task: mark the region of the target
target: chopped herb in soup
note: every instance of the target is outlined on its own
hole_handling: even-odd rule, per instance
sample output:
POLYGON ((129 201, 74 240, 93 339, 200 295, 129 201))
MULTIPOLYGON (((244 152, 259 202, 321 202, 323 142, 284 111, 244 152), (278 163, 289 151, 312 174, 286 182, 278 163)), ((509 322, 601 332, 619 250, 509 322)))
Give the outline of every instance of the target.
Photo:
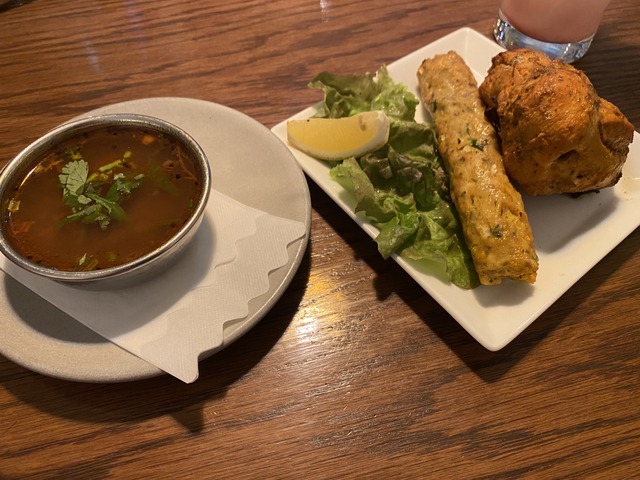
POLYGON ((121 201, 140 185, 144 177, 143 173, 131 174, 125 174, 120 171, 125 165, 125 159, 131 157, 131 151, 126 151, 122 159, 99 167, 96 172, 89 175, 89 165, 77 151, 70 150, 67 154, 73 159, 62 168, 62 172, 59 176, 60 185, 63 190, 63 199, 65 204, 69 206, 72 212, 61 223, 65 223, 80 220, 85 223, 98 223, 103 230, 107 228, 113 218, 120 221, 126 219, 126 214, 120 205, 121 201))
POLYGON ((2 229, 15 251, 34 262, 50 268, 67 271, 102 269, 127 263, 159 247, 178 232, 189 218, 201 193, 202 184, 195 159, 174 139, 151 130, 126 127, 101 127, 81 134, 62 143, 43 155, 3 200, 2 229))

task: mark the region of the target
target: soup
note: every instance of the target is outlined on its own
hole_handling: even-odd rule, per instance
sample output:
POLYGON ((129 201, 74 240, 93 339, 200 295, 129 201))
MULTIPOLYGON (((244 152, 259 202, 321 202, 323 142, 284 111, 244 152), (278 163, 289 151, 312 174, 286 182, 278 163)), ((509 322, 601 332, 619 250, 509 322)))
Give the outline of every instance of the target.
POLYGON ((102 126, 79 134, 53 147, 39 158, 5 195, 2 201, 2 229, 7 240, 20 255, 41 266, 64 271, 84 271, 108 268, 128 263, 158 248, 175 235, 190 218, 202 192, 202 180, 196 159, 174 138, 151 129, 124 126, 110 127, 102 126))

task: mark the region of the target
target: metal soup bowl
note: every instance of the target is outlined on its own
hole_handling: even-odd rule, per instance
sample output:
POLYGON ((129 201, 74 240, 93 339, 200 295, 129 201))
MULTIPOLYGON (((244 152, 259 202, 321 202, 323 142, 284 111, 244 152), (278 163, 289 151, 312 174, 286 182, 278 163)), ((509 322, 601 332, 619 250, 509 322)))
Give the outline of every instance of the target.
POLYGON ((130 280, 138 281, 150 274, 160 274, 162 267, 166 267, 192 239, 201 223, 210 193, 211 177, 209 162, 203 150, 193 138, 183 130, 163 120, 145 115, 131 114, 105 114, 68 122, 53 129, 28 146, 8 163, 0 175, 0 219, 2 224, 0 230, 0 251, 12 262, 26 271, 57 281, 78 284, 118 286, 128 284, 130 280), (8 241, 4 233, 5 218, 7 214, 7 203, 10 196, 8 190, 25 176, 41 159, 42 155, 61 143, 79 134, 96 129, 110 126, 142 128, 163 134, 179 142, 194 158, 201 181, 201 192, 190 217, 180 230, 159 247, 127 263, 107 268, 88 271, 64 271, 46 267, 33 262, 19 254, 8 241))

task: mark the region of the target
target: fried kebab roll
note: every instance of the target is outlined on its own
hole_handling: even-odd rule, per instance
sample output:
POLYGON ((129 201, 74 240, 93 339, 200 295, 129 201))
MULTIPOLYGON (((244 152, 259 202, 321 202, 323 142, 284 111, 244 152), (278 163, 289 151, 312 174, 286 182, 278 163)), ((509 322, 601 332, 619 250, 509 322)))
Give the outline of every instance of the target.
POLYGON ((539 261, 535 251, 533 237, 521 196, 511 184, 506 174, 495 129, 485 118, 484 109, 473 74, 460 56, 453 51, 424 60, 417 72, 422 98, 426 107, 430 110, 434 121, 439 151, 449 175, 451 196, 459 215, 464 236, 481 283, 485 285, 499 285, 504 278, 535 283, 539 261))

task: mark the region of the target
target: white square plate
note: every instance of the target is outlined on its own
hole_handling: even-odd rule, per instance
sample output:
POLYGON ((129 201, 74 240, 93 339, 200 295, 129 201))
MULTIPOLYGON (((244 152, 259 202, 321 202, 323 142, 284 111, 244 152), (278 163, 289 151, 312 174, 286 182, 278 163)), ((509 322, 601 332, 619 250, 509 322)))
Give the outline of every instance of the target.
MULTIPOLYGON (((503 348, 536 319, 590 269, 640 225, 640 135, 636 132, 621 180, 615 187, 574 198, 567 196, 532 197, 524 196, 525 207, 531 224, 540 261, 540 267, 535 285, 506 281, 501 285, 489 287, 481 286, 473 290, 463 290, 442 279, 442 275, 429 267, 394 256, 395 261, 437 301, 484 347, 493 351, 503 348)), ((388 66, 389 72, 394 80, 404 84, 420 99, 416 72, 424 58, 454 50, 464 58, 480 83, 491 65, 491 58, 503 49, 473 29, 462 28, 404 57, 388 66)), ((378 230, 354 212, 355 199, 329 177, 329 165, 291 148, 294 155, 306 173, 359 225, 374 239, 378 230)), ((272 128, 275 134, 286 143, 286 120, 272 128)), ((317 105, 306 109, 290 119, 308 118, 316 113, 317 105)), ((425 121, 425 111, 421 106, 416 112, 416 120, 425 121)), ((347 74, 358 72, 336 72, 347 74)))

